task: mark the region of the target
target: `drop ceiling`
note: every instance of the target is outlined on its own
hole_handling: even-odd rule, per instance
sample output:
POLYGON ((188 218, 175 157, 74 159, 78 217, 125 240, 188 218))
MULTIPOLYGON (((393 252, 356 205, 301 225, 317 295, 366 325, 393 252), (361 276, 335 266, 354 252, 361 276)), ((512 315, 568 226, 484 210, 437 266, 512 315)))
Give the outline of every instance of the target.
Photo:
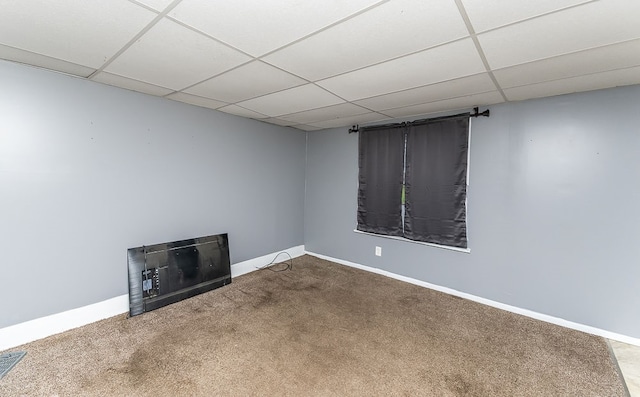
POLYGON ((41 67, 99 82, 283 126, 309 131, 440 112, 640 83, 640 0, 332 0, 314 1, 292 0, 56 0, 0 0, 0 55, 2 59, 41 67))

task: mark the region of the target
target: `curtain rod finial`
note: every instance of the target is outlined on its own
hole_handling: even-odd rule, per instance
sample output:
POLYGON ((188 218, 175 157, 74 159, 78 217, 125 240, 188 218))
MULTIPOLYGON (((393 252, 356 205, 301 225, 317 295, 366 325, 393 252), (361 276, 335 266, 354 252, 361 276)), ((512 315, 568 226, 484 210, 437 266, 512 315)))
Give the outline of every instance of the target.
POLYGON ((357 124, 355 125, 353 125, 348 131, 348 133, 357 133, 359 130, 359 125, 357 124))

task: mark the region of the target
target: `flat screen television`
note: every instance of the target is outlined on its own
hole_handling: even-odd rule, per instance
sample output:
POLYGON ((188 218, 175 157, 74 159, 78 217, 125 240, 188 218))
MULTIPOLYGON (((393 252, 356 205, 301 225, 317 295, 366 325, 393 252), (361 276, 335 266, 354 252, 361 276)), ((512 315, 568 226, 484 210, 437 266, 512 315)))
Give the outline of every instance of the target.
POLYGON ((130 315, 134 316, 211 290, 231 283, 230 260, 227 234, 219 234, 210 236, 138 247, 128 249, 129 298, 130 302, 130 315))

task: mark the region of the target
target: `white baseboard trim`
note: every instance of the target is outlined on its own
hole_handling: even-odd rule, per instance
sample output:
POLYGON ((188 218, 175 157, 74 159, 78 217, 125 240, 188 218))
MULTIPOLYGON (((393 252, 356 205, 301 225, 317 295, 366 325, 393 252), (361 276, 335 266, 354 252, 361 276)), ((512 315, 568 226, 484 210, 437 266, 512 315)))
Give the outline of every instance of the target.
POLYGON ((32 320, 0 329, 0 350, 3 350, 37 340, 113 316, 127 312, 129 307, 129 298, 127 293, 101 302, 32 320))
POLYGON ((384 270, 363 265, 307 251, 306 254, 347 266, 356 268, 378 274, 409 283, 466 299, 503 310, 528 317, 557 325, 591 334, 614 340, 636 346, 640 346, 640 338, 636 338, 616 333, 552 316, 517 307, 473 295, 445 287, 389 272, 384 270))
POLYGON ((231 265, 231 272, 233 278, 259 269, 260 268, 265 266, 271 262, 278 263, 288 260, 290 257, 284 254, 280 255, 278 254, 285 252, 289 254, 293 258, 301 256, 305 254, 305 249, 304 245, 301 245, 273 253, 231 265))
MULTIPOLYGON (((93 304, 59 313, 35 319, 0 329, 0 351, 8 349, 72 329, 107 318, 129 312, 129 296, 126 294, 93 304)), ((272 261, 280 251, 231 265, 232 278, 254 271, 272 261)), ((305 254, 304 245, 283 250, 294 258, 305 254)), ((289 259, 287 255, 280 255, 277 259, 278 263, 289 259)))

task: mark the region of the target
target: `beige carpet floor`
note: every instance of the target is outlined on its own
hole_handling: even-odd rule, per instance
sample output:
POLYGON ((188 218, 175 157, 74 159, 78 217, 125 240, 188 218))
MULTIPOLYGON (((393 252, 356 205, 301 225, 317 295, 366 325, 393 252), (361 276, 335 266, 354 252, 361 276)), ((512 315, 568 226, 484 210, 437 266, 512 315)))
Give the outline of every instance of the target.
POLYGON ((133 318, 120 315, 10 350, 27 350, 25 358, 0 382, 0 396, 394 396, 625 396, 624 387, 604 339, 503 311, 402 282, 307 256, 294 259, 293 270, 279 273, 261 270, 237 278, 227 286, 133 318))

